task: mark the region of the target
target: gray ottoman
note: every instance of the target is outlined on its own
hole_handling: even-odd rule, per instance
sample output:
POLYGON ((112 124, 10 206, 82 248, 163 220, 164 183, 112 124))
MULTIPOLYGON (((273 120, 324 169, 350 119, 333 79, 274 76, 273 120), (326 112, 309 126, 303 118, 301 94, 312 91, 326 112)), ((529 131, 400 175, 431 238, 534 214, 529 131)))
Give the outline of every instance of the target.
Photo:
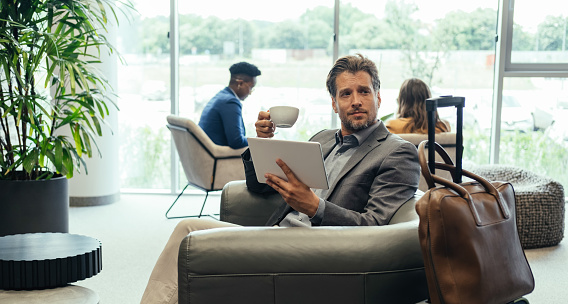
POLYGON ((547 247, 556 245, 563 239, 564 233, 565 204, 564 190, 561 184, 551 179, 518 167, 503 165, 479 165, 477 166, 468 167, 468 170, 491 181, 504 181, 512 183, 515 192, 516 202, 517 224, 521 244, 524 249, 547 247))

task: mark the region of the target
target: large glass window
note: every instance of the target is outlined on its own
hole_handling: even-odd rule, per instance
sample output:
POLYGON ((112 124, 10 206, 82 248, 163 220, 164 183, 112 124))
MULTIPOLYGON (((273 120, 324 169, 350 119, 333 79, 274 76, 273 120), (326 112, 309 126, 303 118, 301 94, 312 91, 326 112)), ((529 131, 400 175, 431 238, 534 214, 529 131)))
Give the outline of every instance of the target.
POLYGON ((560 182, 564 185, 568 185, 568 176, 566 172, 568 168, 568 125, 565 118, 568 114, 568 80, 560 78, 506 78, 504 84, 501 122, 500 163, 518 166, 554 179, 560 182))
POLYGON ((193 5, 180 2, 180 115, 188 117, 198 122, 204 106, 216 93, 229 84, 229 67, 236 62, 245 61, 255 64, 263 72, 258 78, 254 93, 243 102, 243 117, 248 136, 255 136, 254 125, 260 110, 266 110, 275 105, 290 105, 300 108, 300 115, 298 121, 292 128, 279 130, 276 137, 286 139, 306 140, 319 130, 330 127, 331 113, 330 100, 325 88, 325 79, 332 62, 333 12, 333 4, 328 1, 308 0, 300 3, 256 1, 246 1, 239 4, 209 2, 200 4, 198 8, 193 5))
POLYGON ((161 5, 157 5, 157 1, 136 0, 132 2, 139 13, 124 19, 120 23, 117 47, 126 64, 118 64, 118 88, 117 86, 119 114, 120 162, 121 186, 122 190, 135 189, 139 191, 143 189, 170 189, 170 134, 166 127, 166 117, 170 112, 170 62, 168 32, 169 28, 169 1, 161 1, 161 5))
MULTIPOLYGON (((135 0, 134 4, 140 13, 134 17, 134 22, 121 22, 118 47, 127 64, 119 66, 119 133, 121 137, 121 189, 171 189, 171 144, 165 118, 171 111, 171 72, 170 51, 179 51, 179 114, 198 122, 203 107, 217 92, 227 86, 229 79, 229 66, 238 61, 248 61, 258 66, 262 72, 253 94, 243 102, 243 116, 248 136, 254 136, 254 124, 259 110, 265 110, 274 105, 294 105, 301 109, 299 121, 293 128, 279 130, 277 137, 284 139, 306 140, 320 129, 337 126, 325 86, 325 78, 334 59, 334 1, 314 0, 277 2, 250 0, 238 2, 213 1, 197 4, 178 0, 179 26, 179 50, 170 50, 170 1, 135 0)), ((464 123, 465 161, 480 164, 489 162, 493 100, 494 72, 502 68, 495 66, 495 38, 498 16, 498 0, 464 2, 447 0, 429 1, 390 1, 340 0, 339 7, 338 55, 361 53, 375 61, 380 70, 382 103, 379 117, 395 113, 398 90, 404 80, 411 77, 421 78, 429 85, 434 96, 452 95, 465 96, 464 123)), ((528 156, 521 156, 523 148, 512 151, 518 145, 553 143, 561 149, 565 146, 566 128, 558 117, 566 108, 566 85, 561 78, 548 78, 529 75, 522 78, 516 74, 504 84, 501 117, 497 120, 501 129, 501 163, 523 163, 528 156)), ((518 0, 514 5, 513 50, 509 63, 568 63, 566 47, 566 14, 556 2, 549 5, 518 0)), ((443 108, 439 113, 455 127, 455 110, 443 108)), ((553 165, 542 165, 533 171, 555 175, 553 165)), ((547 161, 557 161, 566 166, 560 151, 547 161)))
POLYGON ((263 72, 257 79, 257 84, 252 94, 243 103, 243 118, 248 136, 256 136, 254 124, 260 110, 268 110, 271 106, 288 105, 300 108, 300 115, 296 124, 291 129, 279 129, 275 138, 285 139, 306 140, 319 130, 330 127, 331 115, 330 99, 325 88, 325 79, 332 63, 333 13, 333 2, 317 0, 309 0, 294 4, 288 2, 248 1, 237 3, 227 3, 205 2, 196 7, 190 3, 179 2, 180 54, 179 73, 180 115, 191 119, 197 123, 204 107, 213 96, 228 85, 230 77, 229 67, 236 62, 246 61, 256 65, 263 72))
POLYGON ((530 1, 515 1, 514 6, 514 19, 511 62, 518 63, 568 63, 567 34, 568 36, 568 3, 551 0, 530 1))
POLYGON ((492 134, 494 138, 491 155, 495 162, 522 167, 554 179, 562 183, 564 187, 568 186, 568 179, 565 173, 568 165, 568 150, 565 117, 567 113, 568 80, 568 54, 566 47, 568 8, 565 3, 553 2, 546 0, 538 2, 503 0, 502 18, 505 23, 500 33, 498 52, 504 56, 499 64, 505 68, 497 69, 495 92, 502 92, 501 100, 496 93, 494 113, 502 113, 498 119, 492 134))
MULTIPOLYGON (((466 97, 466 106, 464 110, 464 159, 476 163, 487 163, 489 159, 489 143, 491 119, 487 114, 491 112, 495 44, 494 40, 497 18, 497 1, 480 1, 467 3, 449 0, 427 1, 377 1, 372 4, 364 0, 346 0, 341 2, 340 13, 340 23, 339 50, 341 55, 359 52, 374 60, 380 69, 382 102, 379 117, 397 112, 396 100, 400 86, 405 79, 414 77, 422 79, 430 86, 433 96, 450 95, 466 97)), ((455 108, 440 109, 440 116, 451 123, 454 131, 456 127, 456 113, 455 108)))

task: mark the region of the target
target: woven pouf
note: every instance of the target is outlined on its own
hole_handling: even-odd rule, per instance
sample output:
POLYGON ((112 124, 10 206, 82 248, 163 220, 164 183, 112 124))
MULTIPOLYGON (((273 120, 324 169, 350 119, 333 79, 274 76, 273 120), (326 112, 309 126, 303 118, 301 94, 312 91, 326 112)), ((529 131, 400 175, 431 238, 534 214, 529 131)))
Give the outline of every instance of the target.
POLYGON ((522 247, 525 249, 546 247, 556 245, 562 240, 564 235, 565 203, 564 190, 561 184, 551 179, 518 167, 502 165, 481 165, 468 168, 470 172, 481 176, 491 181, 501 181, 510 182, 513 186, 515 192, 516 202, 517 226, 522 247))

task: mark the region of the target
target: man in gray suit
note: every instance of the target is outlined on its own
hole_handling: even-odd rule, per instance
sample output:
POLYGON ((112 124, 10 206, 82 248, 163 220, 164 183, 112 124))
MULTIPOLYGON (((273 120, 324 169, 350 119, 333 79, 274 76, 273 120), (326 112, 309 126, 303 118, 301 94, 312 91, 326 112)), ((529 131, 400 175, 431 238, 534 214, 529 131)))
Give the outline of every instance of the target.
MULTIPOLYGON (((258 183, 248 149, 243 155, 248 189, 255 192, 278 191, 286 201, 274 213, 266 225, 282 227, 336 225, 346 226, 387 224, 401 205, 413 196, 418 187, 420 171, 417 152, 415 146, 388 132, 383 122, 376 119, 381 100, 379 91, 380 85, 377 68, 373 62, 360 55, 342 57, 336 61, 327 78, 327 87, 331 96, 333 109, 340 116, 341 130, 323 130, 310 139, 321 143, 325 159, 325 165, 331 187, 327 191, 311 189, 299 181, 283 161, 276 161, 286 175, 288 182, 274 175, 267 175, 267 184, 258 183)), ((152 272, 141 303, 177 303, 177 261, 179 246, 183 238, 193 231, 237 225, 208 219, 187 219, 178 223, 157 262, 152 272)), ((273 137, 275 129, 268 112, 260 112, 256 126, 257 137, 273 137)))
MULTIPOLYGON (((282 160, 276 161, 287 176, 288 182, 274 175, 267 175, 267 186, 257 183, 254 168, 247 151, 243 154, 248 189, 258 192, 278 191, 286 202, 270 218, 267 225, 291 226, 329 226, 333 225, 350 226, 387 224, 392 216, 400 206, 414 195, 418 185, 420 174, 417 152, 414 145, 388 132, 383 122, 377 119, 377 114, 381 101, 379 89, 380 83, 376 66, 371 60, 359 55, 339 58, 327 76, 327 88, 330 94, 334 111, 339 115, 341 122, 341 130, 324 130, 312 137, 311 141, 321 142, 330 189, 326 191, 320 190, 313 191, 299 181, 282 160)), ((260 112, 258 120, 255 125, 258 137, 272 138, 275 129, 268 112, 260 112)))

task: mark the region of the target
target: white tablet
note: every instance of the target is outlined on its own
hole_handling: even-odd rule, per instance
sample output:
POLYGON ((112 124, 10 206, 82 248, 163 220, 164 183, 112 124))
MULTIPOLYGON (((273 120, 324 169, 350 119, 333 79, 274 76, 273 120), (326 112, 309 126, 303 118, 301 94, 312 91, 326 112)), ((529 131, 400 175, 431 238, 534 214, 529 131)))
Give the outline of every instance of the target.
POLYGON ((329 189, 324 163, 321 146, 318 142, 306 142, 283 140, 249 137, 248 140, 251 156, 256 172, 257 180, 262 183, 266 182, 265 174, 270 173, 287 180, 285 175, 280 167, 276 163, 277 158, 282 159, 295 174, 298 179, 309 187, 317 189, 329 189))

